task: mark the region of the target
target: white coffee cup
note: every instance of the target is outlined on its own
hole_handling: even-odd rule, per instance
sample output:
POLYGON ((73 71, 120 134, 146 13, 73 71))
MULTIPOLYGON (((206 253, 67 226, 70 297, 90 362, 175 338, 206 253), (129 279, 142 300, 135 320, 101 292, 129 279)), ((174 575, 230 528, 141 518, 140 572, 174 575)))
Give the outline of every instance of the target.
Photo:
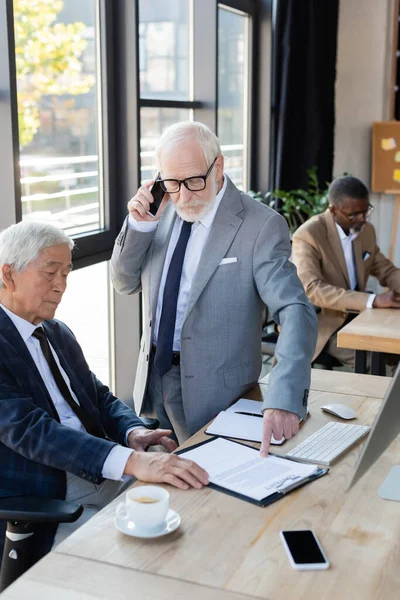
POLYGON ((169 507, 169 493, 161 487, 155 486, 140 486, 128 490, 125 495, 125 501, 117 506, 116 513, 118 519, 128 522, 131 521, 138 527, 146 529, 153 529, 158 528, 165 523, 169 507))

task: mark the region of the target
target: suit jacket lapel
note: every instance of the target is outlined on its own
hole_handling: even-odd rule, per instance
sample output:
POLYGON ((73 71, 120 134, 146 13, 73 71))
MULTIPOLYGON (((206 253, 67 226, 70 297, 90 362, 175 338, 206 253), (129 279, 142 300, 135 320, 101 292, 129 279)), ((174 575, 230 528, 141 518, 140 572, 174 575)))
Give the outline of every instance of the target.
POLYGON ((49 411, 58 421, 59 419, 49 393, 35 363, 23 339, 12 321, 4 311, 0 308, 0 327, 1 335, 12 347, 19 355, 21 359, 28 368, 30 372, 42 389, 45 397, 47 398, 49 411))
POLYGON ((332 258, 337 261, 338 265, 340 268, 347 283, 348 288, 350 288, 350 280, 345 259, 343 250, 338 232, 333 218, 328 208, 328 210, 325 213, 325 217, 327 225, 328 239, 330 244, 332 248, 332 258))
POLYGON ((157 228, 152 249, 152 260, 150 261, 151 267, 149 287, 149 292, 150 304, 153 318, 155 314, 159 290, 164 264, 176 214, 172 202, 169 202, 161 218, 157 228), (157 260, 153 260, 153 257, 157 257, 157 260))
POLYGON ((366 283, 365 278, 365 272, 362 257, 362 246, 361 233, 353 241, 353 247, 355 262, 356 271, 357 279, 358 286, 360 291, 364 291, 366 283))
POLYGON ((193 280, 190 294, 184 318, 184 323, 205 287, 218 266, 223 257, 225 256, 243 221, 237 214, 243 210, 243 205, 239 193, 228 178, 227 188, 222 199, 215 215, 207 241, 202 253, 196 273, 193 280))
POLYGON ((0 330, 1 334, 6 340, 20 356, 23 361, 27 363, 31 370, 35 371, 40 376, 33 359, 24 341, 12 321, 4 311, 0 308, 0 330))

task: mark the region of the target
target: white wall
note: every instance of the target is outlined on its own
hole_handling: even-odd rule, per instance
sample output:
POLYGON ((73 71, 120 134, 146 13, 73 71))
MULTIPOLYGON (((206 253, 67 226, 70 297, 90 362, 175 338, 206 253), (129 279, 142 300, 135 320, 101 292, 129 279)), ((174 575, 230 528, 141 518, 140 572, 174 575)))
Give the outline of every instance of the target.
MULTIPOLYGON (((338 176, 347 171, 365 182, 369 188, 371 184, 371 126, 373 121, 388 120, 390 116, 390 85, 394 0, 341 0, 340 7, 338 33, 336 92, 335 98, 336 110, 336 119, 334 153, 334 175, 338 176)), ((383 252, 388 256, 394 207, 394 197, 382 194, 371 194, 371 201, 376 209, 371 219, 377 230, 378 242, 383 252)), ((398 231, 394 262, 400 267, 400 225, 398 231)))

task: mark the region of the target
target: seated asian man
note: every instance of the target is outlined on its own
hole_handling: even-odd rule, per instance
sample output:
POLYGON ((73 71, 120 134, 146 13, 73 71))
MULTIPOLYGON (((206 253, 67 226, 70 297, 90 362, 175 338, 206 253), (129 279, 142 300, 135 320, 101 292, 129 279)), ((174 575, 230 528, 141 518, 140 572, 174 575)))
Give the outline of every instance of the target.
POLYGON ((376 234, 373 225, 367 221, 374 208, 369 202, 368 190, 359 179, 349 176, 343 176, 334 180, 329 187, 329 207, 325 212, 306 221, 293 235, 292 257, 308 297, 315 306, 321 307, 321 311, 318 315, 318 337, 314 359, 324 349, 343 364, 353 368, 355 359, 353 350, 337 347, 337 332, 357 314, 367 308, 400 308, 400 270, 382 254, 376 242, 376 234), (388 287, 390 291, 376 295, 365 292, 367 280, 370 275, 376 277, 382 286, 388 287))
MULTIPOLYGON (((76 523, 61 525, 56 536, 56 543, 113 499, 136 478, 143 481, 168 483, 183 489, 200 488, 209 481, 206 472, 193 462, 168 453, 145 452, 149 446, 161 444, 169 453, 177 447, 168 430, 148 430, 132 409, 117 398, 90 371, 77 340, 67 326, 53 318, 65 290, 71 267, 71 250, 74 243, 65 233, 51 225, 24 221, 0 232, 0 496, 31 496, 67 499, 83 504, 85 510, 76 523)), ((41 525, 38 540, 41 556, 51 549, 55 535, 55 526, 41 525)), ((0 521, 0 561, 4 542, 5 523, 0 521)))

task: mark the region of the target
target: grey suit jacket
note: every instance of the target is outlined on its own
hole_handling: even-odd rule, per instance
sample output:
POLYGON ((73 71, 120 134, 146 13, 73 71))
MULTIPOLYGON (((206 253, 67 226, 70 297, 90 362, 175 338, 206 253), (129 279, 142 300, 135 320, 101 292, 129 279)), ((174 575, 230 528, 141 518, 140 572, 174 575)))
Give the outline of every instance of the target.
MULTIPOLYGON (((183 323, 181 335, 181 373, 183 405, 188 429, 192 434, 203 426, 220 411, 225 409, 257 382, 261 369, 261 342, 263 315, 266 305, 271 316, 281 327, 276 352, 277 363, 271 373, 268 396, 263 407, 286 409, 304 417, 306 412, 311 363, 317 337, 317 322, 314 309, 306 297, 295 267, 289 260, 291 252, 288 230, 285 220, 273 210, 238 190, 228 178, 226 190, 217 211, 195 275, 183 323), (236 257, 237 261, 220 264, 224 257, 236 257)), ((169 239, 176 213, 171 202, 163 214, 155 232, 143 233, 130 229, 126 220, 116 241, 111 261, 112 282, 116 290, 124 295, 142 291, 144 300, 144 327, 134 391, 135 409, 140 412, 146 388, 154 318, 160 281, 169 239)))

